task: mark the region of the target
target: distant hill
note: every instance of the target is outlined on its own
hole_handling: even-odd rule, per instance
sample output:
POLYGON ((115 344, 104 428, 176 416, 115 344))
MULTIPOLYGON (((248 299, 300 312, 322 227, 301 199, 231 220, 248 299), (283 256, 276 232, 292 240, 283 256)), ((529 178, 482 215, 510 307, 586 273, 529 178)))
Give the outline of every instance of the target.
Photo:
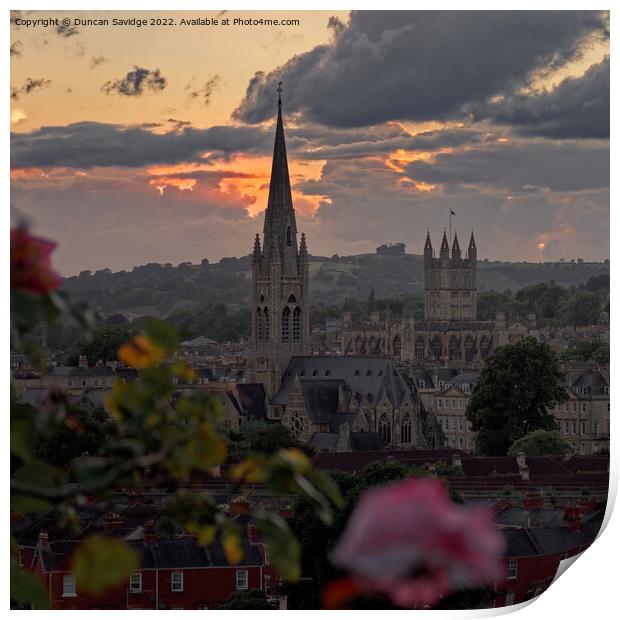
MULTIPOLYGON (((234 309, 247 307, 251 299, 251 256, 238 258, 225 258, 217 263, 210 264, 206 261, 199 265, 184 263, 177 266, 152 264, 136 267, 130 271, 112 272, 106 269, 92 273, 87 271, 65 280, 63 287, 95 309, 107 315, 120 313, 130 318, 147 314, 163 316, 182 309, 194 310, 209 303, 223 303, 234 309)), ((366 299, 372 288, 378 298, 408 293, 421 293, 423 289, 423 256, 410 254, 396 255, 363 254, 354 256, 312 257, 310 266, 312 303, 340 304, 347 298, 366 299)), ((578 285, 585 282, 592 276, 609 275, 609 263, 572 262, 522 263, 479 261, 478 290, 515 290, 533 284, 553 281, 562 286, 578 285)))

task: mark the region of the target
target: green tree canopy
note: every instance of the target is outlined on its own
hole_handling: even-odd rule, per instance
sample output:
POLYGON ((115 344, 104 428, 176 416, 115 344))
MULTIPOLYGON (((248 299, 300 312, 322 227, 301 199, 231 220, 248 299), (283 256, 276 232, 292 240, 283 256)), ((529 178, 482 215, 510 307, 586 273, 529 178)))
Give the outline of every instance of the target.
POLYGON ((572 451, 571 446, 561 438, 559 431, 547 431, 539 429, 527 434, 514 442, 508 451, 508 456, 515 456, 518 452, 522 452, 527 456, 546 456, 563 455, 572 451))
POLYGON ((229 609, 262 610, 271 610, 275 609, 274 605, 270 602, 264 592, 258 589, 251 589, 253 590, 234 592, 225 603, 217 609, 229 609))
POLYGON ((556 430, 556 421, 548 410, 558 402, 562 402, 567 398, 564 383, 564 374, 561 370, 556 356, 547 345, 532 338, 525 338, 517 343, 497 348, 487 359, 473 390, 467 409, 467 417, 472 425, 472 429, 478 433, 477 448, 480 453, 486 455, 505 455, 514 442, 534 430, 556 430))

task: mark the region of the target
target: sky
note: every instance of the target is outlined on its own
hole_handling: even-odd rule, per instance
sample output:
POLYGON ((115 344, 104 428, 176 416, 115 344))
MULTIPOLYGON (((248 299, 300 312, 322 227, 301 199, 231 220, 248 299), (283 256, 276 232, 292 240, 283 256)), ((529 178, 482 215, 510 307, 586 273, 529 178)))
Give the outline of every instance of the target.
POLYGON ((311 255, 370 253, 384 242, 405 242, 409 253, 421 253, 428 228, 437 250, 452 209, 452 227, 465 241, 474 228, 479 258, 516 261, 603 260, 609 257, 609 17, 601 12, 339 12, 335 11, 247 12, 13 12, 11 28, 11 200, 13 222, 27 221, 35 233, 59 241, 54 263, 64 275, 105 268, 119 271, 150 262, 196 262, 250 254, 255 233, 262 231, 273 145, 278 82, 282 81, 285 128, 298 230, 306 233, 311 255), (111 21, 156 17, 174 22, 164 25, 114 25, 111 21), (233 19, 298 20, 297 24, 234 25, 233 19), (27 20, 58 18, 59 25, 27 25, 27 20), (217 25, 182 24, 195 18, 218 20, 217 25), (108 25, 93 25, 86 20, 108 20, 108 25))

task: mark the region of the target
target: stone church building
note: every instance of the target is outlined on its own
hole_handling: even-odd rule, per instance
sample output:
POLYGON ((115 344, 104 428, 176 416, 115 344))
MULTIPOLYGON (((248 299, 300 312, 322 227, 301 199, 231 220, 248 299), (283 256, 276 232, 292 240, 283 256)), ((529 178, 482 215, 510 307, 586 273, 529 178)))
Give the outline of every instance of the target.
POLYGON ((407 382, 390 359, 377 355, 337 356, 311 356, 309 320, 309 263, 305 237, 301 234, 299 241, 289 175, 283 122, 281 92, 279 87, 276 130, 268 203, 265 214, 262 243, 258 234, 255 239, 252 266, 252 342, 251 365, 253 380, 266 386, 268 416, 288 426, 294 435, 322 450, 430 447, 443 444, 439 428, 432 414, 426 414, 420 406, 415 387, 407 382))

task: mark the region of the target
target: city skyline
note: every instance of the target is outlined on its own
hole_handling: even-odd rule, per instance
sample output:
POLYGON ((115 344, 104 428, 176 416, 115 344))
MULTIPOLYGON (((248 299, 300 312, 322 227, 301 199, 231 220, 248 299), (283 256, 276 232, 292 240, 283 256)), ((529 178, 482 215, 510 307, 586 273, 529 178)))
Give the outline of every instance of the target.
MULTIPOLYGON (((248 240, 261 230, 268 189, 277 82, 282 81, 292 187, 299 231, 307 233, 311 255, 362 254, 387 241, 406 242, 409 251, 421 255, 427 226, 437 238, 454 209, 453 225, 464 236, 473 224, 484 258, 503 260, 607 259, 609 254, 609 50, 607 14, 570 12, 564 13, 355 13, 299 12, 260 14, 261 18, 299 19, 298 26, 216 26, 31 28, 19 27, 14 16, 12 30, 12 200, 14 217, 27 216, 36 231, 59 241, 58 264, 65 275, 106 267, 118 270, 149 262, 176 263, 250 254, 248 240), (506 52, 489 58, 484 51, 496 48, 506 52), (478 36, 478 50, 467 44, 478 36)), ((145 17, 141 12, 87 14, 98 19, 145 17)), ((213 19, 258 17, 256 13, 199 14, 213 19)), ((77 16, 73 12, 33 13, 21 18, 77 16)), ((194 19, 198 14, 171 12, 169 19, 194 19)))

